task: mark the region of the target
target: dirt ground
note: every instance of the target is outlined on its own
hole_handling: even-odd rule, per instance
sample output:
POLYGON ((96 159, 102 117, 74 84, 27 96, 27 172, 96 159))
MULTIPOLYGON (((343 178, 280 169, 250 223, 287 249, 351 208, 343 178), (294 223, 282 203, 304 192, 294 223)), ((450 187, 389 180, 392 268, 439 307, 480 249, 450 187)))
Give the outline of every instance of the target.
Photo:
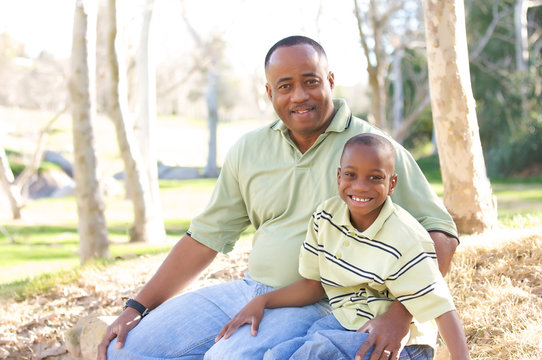
MULTIPOLYGON (((84 271, 79 279, 73 284, 59 286, 49 293, 19 302, 12 300, 2 300, 0 307, 0 359, 21 360, 39 360, 43 359, 70 360, 74 358, 68 354, 63 338, 65 331, 69 329, 81 318, 91 314, 114 315, 120 312, 126 299, 136 293, 152 275, 163 260, 165 255, 145 256, 118 262, 105 271, 90 268, 84 271)), ((246 267, 249 248, 241 245, 227 256, 220 254, 208 269, 187 290, 240 278, 246 267)))

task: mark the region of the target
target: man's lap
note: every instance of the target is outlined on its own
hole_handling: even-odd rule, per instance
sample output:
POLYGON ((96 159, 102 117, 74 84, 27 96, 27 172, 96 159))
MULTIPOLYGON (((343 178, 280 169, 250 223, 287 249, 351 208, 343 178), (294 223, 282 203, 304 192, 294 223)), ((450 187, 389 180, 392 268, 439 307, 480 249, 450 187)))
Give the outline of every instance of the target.
MULTIPOLYGON (((305 336, 300 337, 285 341, 271 349, 265 353, 264 360, 277 360, 288 359, 292 360, 313 359, 353 359, 357 351, 361 345, 367 338, 368 334, 347 330, 341 326, 334 316, 331 314, 317 321, 310 327, 305 336)), ((431 347, 427 346, 412 345, 405 348, 400 355, 399 360, 430 360, 433 356, 433 351, 431 347)), ((362 359, 365 360, 370 359, 371 351, 362 359)))
POLYGON ((155 309, 136 326, 128 335, 123 349, 119 351, 115 347, 116 338, 112 341, 108 349, 108 359, 202 359, 204 354, 208 352, 206 359, 227 359, 258 358, 253 356, 246 357, 242 354, 260 354, 259 359, 267 349, 284 340, 305 334, 312 323, 326 314, 329 309, 324 305, 318 304, 303 308, 286 308, 267 310, 256 339, 249 333, 250 326, 243 326, 228 339, 214 343, 214 339, 222 327, 227 322, 249 301, 256 296, 273 289, 247 278, 245 279, 204 288, 173 298, 155 309))

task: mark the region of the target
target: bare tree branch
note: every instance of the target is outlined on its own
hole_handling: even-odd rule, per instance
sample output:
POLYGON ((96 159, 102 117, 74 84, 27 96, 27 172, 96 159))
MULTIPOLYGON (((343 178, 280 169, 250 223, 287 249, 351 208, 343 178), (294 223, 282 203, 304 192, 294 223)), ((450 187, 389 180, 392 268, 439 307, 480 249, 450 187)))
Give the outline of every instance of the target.
POLYGON ((475 50, 471 51, 469 57, 471 61, 477 58, 481 54, 488 42, 491 38, 497 25, 502 18, 512 13, 512 9, 508 9, 507 11, 501 12, 498 11, 498 3, 495 2, 493 5, 493 16, 492 20, 485 33, 480 40, 475 50))
POLYGON ((364 51, 365 56, 367 60, 367 65, 369 73, 370 72, 375 70, 373 70, 374 66, 371 64, 370 55, 370 50, 367 42, 367 38, 364 32, 363 31, 361 24, 363 23, 363 19, 361 17, 361 13, 358 4, 357 0, 353 0, 354 2, 355 12, 354 10, 357 21, 357 25, 361 44, 364 51))
POLYGON ((33 154, 31 162, 30 162, 14 181, 14 185, 18 187, 23 187, 26 182, 31 176, 37 172, 41 163, 45 149, 45 144, 46 144, 49 132, 52 126, 60 117, 63 113, 67 111, 68 105, 66 104, 63 108, 54 115, 40 131, 37 141, 36 147, 33 154))
POLYGON ((420 114, 429 106, 430 102, 430 95, 428 90, 426 86, 424 99, 420 102, 419 102, 417 107, 406 117, 404 119, 399 129, 395 129, 393 137, 395 139, 400 143, 403 141, 408 129, 417 119, 420 114))
POLYGON ((164 97, 168 95, 172 92, 176 90, 180 85, 185 84, 188 80, 196 71, 200 70, 208 65, 209 61, 208 58, 204 58, 202 62, 198 62, 196 61, 183 77, 165 89, 160 91, 157 95, 159 97, 164 97))

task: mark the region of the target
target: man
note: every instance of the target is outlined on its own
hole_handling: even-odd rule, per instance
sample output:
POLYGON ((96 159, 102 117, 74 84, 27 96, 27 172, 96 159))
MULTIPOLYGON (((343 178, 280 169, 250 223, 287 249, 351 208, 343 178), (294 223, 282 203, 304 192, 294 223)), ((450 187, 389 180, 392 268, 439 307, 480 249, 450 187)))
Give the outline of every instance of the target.
MULTIPOLYGON (((382 133, 377 129, 353 116, 344 101, 331 99, 335 76, 329 70, 325 52, 317 42, 305 37, 293 36, 280 41, 269 50, 265 61, 266 91, 280 120, 244 135, 229 152, 208 207, 192 221, 189 231, 176 245, 156 273, 106 332, 99 348, 99 359, 104 359, 106 348, 111 341, 108 352, 109 359, 140 359, 163 358, 210 359, 258 359, 268 349, 284 341, 304 334, 312 323, 330 312, 326 303, 319 303, 300 308, 284 308, 269 310, 261 324, 258 338, 251 337, 249 327, 243 327, 227 340, 214 344, 214 339, 224 325, 255 296, 292 283, 300 278, 297 269, 300 244, 304 241, 308 221, 318 203, 336 194, 336 179, 328 169, 338 167, 342 147, 350 137, 363 132, 382 133), (248 275, 245 279, 202 289, 171 299, 212 262, 218 252, 230 252, 241 233, 251 224, 256 229, 249 261, 248 275), (147 309, 151 310, 149 316, 141 319, 147 309), (287 329, 281 326, 286 320, 289 325, 287 329)), ((404 180, 394 193, 394 201, 406 209, 428 230, 435 244, 441 271, 446 274, 457 243, 457 231, 453 222, 412 158, 399 144, 395 143, 398 176, 404 180)), ((366 351, 375 346, 371 360, 384 353, 399 354, 401 340, 407 333, 412 316, 396 301, 387 312, 367 323, 361 330, 370 334, 359 351, 366 351)))

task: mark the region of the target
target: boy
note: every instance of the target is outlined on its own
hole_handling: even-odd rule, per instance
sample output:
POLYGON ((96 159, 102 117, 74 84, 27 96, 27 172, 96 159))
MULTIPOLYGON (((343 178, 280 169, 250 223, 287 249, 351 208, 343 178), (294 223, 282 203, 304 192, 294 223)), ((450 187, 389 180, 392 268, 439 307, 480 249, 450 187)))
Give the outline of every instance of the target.
MULTIPOLYGON (((436 319, 440 333, 449 348, 453 360, 469 359, 465 337, 450 294, 437 266, 433 242, 423 227, 407 212, 392 202, 390 197, 397 183, 395 171, 395 151, 391 143, 381 135, 361 134, 350 139, 345 145, 337 174, 339 195, 322 203, 313 215, 300 254, 299 272, 305 278, 285 287, 257 297, 250 302, 221 330, 216 339, 227 338, 242 324, 252 324, 251 333, 255 336, 265 308, 302 306, 316 302, 327 296, 333 313, 314 323, 305 336, 282 343, 266 353, 264 359, 317 359, 362 358, 355 352, 369 334, 356 332, 367 321, 385 312, 394 300, 399 300, 415 318, 411 326, 410 337, 401 355, 414 359, 431 359, 436 341, 436 329, 430 320, 436 319)), ((379 357, 387 359, 393 355, 385 349, 379 357)))

